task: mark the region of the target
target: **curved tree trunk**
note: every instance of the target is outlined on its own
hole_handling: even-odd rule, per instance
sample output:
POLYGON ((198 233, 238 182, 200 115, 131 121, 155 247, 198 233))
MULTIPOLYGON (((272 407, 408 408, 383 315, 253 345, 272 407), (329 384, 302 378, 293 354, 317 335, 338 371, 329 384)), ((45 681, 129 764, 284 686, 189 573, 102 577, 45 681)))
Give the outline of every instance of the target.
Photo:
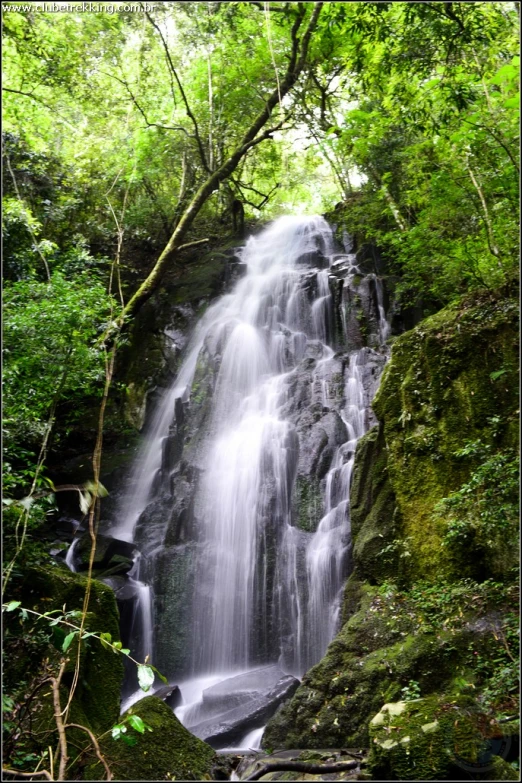
POLYGON ((173 257, 183 244, 183 240, 197 215, 210 196, 234 171, 240 162, 250 149, 268 138, 283 125, 282 121, 270 128, 263 130, 271 116, 273 110, 294 86, 305 65, 311 36, 317 24, 323 2, 316 2, 302 38, 297 37, 306 14, 305 4, 300 3, 297 15, 291 31, 292 48, 288 66, 284 77, 268 98, 263 109, 254 120, 235 149, 224 163, 215 171, 211 173, 200 187, 185 210, 168 242, 149 275, 128 302, 123 311, 119 324, 121 327, 123 320, 134 316, 140 308, 156 289, 173 257))

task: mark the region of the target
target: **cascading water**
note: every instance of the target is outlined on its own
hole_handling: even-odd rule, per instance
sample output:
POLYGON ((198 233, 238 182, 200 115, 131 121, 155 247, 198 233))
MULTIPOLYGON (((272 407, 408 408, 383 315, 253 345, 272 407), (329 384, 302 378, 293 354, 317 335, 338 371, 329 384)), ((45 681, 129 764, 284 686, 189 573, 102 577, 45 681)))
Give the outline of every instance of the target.
MULTIPOLYGON (((246 271, 230 292, 210 306, 197 325, 172 388, 166 392, 149 429, 147 443, 137 461, 128 493, 110 535, 128 541, 137 540, 143 554, 130 576, 140 588, 141 634, 150 637, 145 646, 152 655, 154 634, 160 649, 166 651, 165 635, 179 632, 165 621, 169 596, 165 583, 183 591, 184 612, 191 629, 185 635, 184 665, 162 651, 156 665, 178 681, 188 701, 176 714, 199 736, 212 736, 217 747, 229 744, 233 732, 215 732, 216 717, 225 712, 230 726, 233 712, 259 703, 260 692, 281 693, 286 675, 300 676, 323 655, 337 628, 341 591, 350 566, 349 488, 356 443, 370 425, 369 406, 386 356, 380 346, 389 334, 380 279, 359 273, 353 254, 335 255, 331 229, 322 217, 281 217, 258 236, 250 238, 240 256, 246 271), (358 275, 375 292, 367 297, 375 325, 374 340, 377 350, 354 343, 354 350, 347 352, 356 323, 354 307, 362 298, 354 281, 358 275), (202 374, 211 378, 213 388, 196 432, 182 434, 196 396, 193 385, 202 374), (311 528, 301 521, 299 505, 312 485, 320 488, 316 520, 311 528), (186 480, 191 477, 192 502, 174 519, 172 507, 179 483, 186 480), (334 315, 333 278, 342 293, 337 320, 334 315), (146 525, 158 503, 164 523, 146 525), (178 445, 174 468, 167 458, 176 436, 178 445), (230 676, 226 697, 216 683, 230 676)), ((255 720, 241 724, 243 737, 258 742, 262 708, 255 720)))

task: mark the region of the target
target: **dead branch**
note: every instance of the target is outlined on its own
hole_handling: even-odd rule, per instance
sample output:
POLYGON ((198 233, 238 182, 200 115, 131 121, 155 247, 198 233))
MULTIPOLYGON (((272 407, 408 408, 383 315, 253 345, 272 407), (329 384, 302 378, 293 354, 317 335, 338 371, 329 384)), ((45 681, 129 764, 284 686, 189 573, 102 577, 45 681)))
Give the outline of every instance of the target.
POLYGON ((166 56, 170 71, 174 77, 179 88, 186 111, 188 116, 192 122, 194 128, 195 136, 202 164, 207 173, 211 171, 208 164, 204 148, 199 131, 197 120, 191 109, 183 87, 173 63, 166 41, 160 28, 152 18, 149 13, 146 13, 146 17, 159 34, 166 56))
POLYGON ((360 761, 356 761, 329 763, 324 764, 299 761, 287 761, 281 758, 281 761, 262 764, 255 772, 245 779, 247 781, 257 781, 265 775, 269 773, 283 771, 291 771, 312 774, 328 774, 340 772, 344 772, 357 769, 360 765, 360 761))
POLYGON ((113 777, 109 767, 106 761, 101 752, 99 744, 96 738, 90 729, 85 726, 78 724, 74 723, 70 723, 65 725, 65 729, 72 728, 76 728, 85 731, 89 736, 93 745, 96 754, 98 758, 104 767, 107 775, 106 780, 111 781, 113 777))
POLYGON ((68 659, 62 659, 57 677, 50 677, 52 688, 54 711, 54 716, 58 732, 59 738, 60 759, 59 766, 59 780, 65 780, 65 771, 68 758, 67 743, 61 706, 59 689, 68 659))

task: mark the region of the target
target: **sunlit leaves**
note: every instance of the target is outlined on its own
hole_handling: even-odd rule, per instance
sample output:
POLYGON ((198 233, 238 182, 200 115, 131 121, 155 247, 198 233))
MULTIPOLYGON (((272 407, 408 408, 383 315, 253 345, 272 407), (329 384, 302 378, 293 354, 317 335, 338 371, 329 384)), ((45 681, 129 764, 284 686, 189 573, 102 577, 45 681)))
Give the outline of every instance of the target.
POLYGON ((146 692, 149 691, 154 682, 154 672, 150 666, 144 665, 139 665, 137 673, 139 685, 142 690, 146 692))

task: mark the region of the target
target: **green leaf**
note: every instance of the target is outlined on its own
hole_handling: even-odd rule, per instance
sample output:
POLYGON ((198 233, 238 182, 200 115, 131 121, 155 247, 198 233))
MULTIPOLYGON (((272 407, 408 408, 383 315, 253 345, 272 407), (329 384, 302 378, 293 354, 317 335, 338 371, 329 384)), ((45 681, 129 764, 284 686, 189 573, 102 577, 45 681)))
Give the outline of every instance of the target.
POLYGON ((520 106, 520 93, 517 93, 516 95, 512 97, 505 101, 504 106, 506 108, 519 108, 520 106))
POLYGON ((121 653, 125 655, 129 655, 130 653, 130 649, 124 648, 123 647, 120 651, 121 653))
POLYGON ((117 739, 119 739, 123 731, 126 731, 126 727, 122 724, 117 724, 112 727, 111 732, 112 738, 116 740, 117 739))
POLYGON ((143 720, 137 715, 132 714, 128 716, 128 720, 131 726, 138 732, 143 734, 145 731, 145 725, 143 720))
POLYGON ((21 601, 12 601, 7 604, 3 605, 3 610, 10 612, 15 610, 17 607, 21 605, 21 601))
POLYGON ((141 689, 145 692, 149 690, 152 685, 154 681, 154 672, 151 667, 146 665, 140 664, 138 667, 138 681, 141 689))
POLYGON ((112 637, 110 633, 101 633, 100 636, 100 641, 103 647, 107 649, 112 649, 112 637))
POLYGON ((518 74, 518 68, 513 65, 508 64, 501 67, 493 77, 489 80, 491 84, 500 84, 507 81, 510 81, 515 78, 518 74))
POLYGON ((63 652, 66 652, 76 635, 77 635, 78 631, 72 631, 72 632, 68 634, 65 638, 63 642, 62 649, 63 652))
POLYGON ((81 493, 80 491, 79 496, 79 500, 80 508, 83 514, 87 514, 89 510, 91 503, 92 497, 89 492, 81 493))
POLYGON ((167 685, 169 684, 167 678, 160 672, 159 672, 157 668, 151 665, 151 667, 153 670, 157 675, 162 682, 167 685))
POLYGON ((101 482, 98 482, 97 486, 93 481, 88 481, 83 484, 83 488, 93 495, 96 495, 100 497, 105 497, 109 494, 108 491, 101 482))

